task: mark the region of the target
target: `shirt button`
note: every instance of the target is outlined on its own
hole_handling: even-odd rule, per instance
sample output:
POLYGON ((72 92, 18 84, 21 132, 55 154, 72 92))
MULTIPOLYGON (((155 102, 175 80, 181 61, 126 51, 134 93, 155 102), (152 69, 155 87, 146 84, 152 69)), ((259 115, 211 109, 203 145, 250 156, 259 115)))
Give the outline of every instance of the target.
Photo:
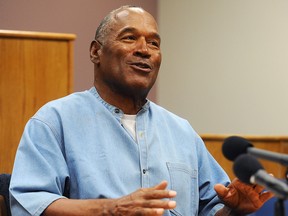
POLYGON ((143 169, 142 173, 143 171, 143 174, 146 174, 147 170, 145 169, 143 169))
POLYGON ((118 114, 119 112, 120 114, 120 110, 117 108, 113 111, 118 114))
POLYGON ((141 130, 139 133, 140 138, 143 138, 144 134, 143 130, 142 132, 141 130))

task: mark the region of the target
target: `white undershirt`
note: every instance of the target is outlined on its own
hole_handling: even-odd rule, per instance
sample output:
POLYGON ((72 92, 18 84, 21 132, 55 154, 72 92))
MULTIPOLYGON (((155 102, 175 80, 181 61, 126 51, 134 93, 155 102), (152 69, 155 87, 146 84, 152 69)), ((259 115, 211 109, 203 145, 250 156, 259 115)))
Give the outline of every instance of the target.
POLYGON ((121 121, 123 126, 124 126, 124 127, 129 133, 133 138, 136 142, 136 115, 130 115, 124 114, 122 117, 121 121))

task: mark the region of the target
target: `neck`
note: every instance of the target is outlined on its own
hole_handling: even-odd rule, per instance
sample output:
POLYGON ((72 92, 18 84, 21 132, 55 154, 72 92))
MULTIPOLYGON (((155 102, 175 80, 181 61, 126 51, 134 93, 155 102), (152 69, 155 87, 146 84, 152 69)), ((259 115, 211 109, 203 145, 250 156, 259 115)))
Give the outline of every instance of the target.
POLYGON ((98 88, 100 87, 95 84, 94 83, 95 89, 96 87, 98 93, 104 101, 120 109, 126 114, 131 114, 129 115, 137 114, 145 103, 147 102, 146 98, 147 94, 141 96, 133 94, 124 94, 120 92, 111 90, 112 89, 104 89, 98 88))

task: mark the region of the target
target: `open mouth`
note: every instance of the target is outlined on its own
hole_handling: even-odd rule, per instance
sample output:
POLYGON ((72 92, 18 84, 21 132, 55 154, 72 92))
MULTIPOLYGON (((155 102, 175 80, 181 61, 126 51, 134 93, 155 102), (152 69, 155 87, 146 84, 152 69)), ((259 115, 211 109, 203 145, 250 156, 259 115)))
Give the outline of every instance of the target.
POLYGON ((149 64, 141 62, 138 62, 130 64, 140 68, 145 69, 151 69, 151 66, 149 64))

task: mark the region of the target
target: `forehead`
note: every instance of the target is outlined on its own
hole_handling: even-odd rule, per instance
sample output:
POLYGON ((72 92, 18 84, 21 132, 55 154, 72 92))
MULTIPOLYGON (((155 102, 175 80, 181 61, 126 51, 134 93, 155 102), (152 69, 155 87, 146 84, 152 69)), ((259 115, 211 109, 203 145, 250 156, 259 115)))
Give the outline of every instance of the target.
POLYGON ((153 16, 140 8, 130 8, 123 10, 115 14, 114 19, 113 26, 112 28, 117 31, 121 31, 126 28, 131 28, 135 29, 139 31, 143 31, 148 32, 154 34, 158 34, 158 27, 156 22, 153 16))

